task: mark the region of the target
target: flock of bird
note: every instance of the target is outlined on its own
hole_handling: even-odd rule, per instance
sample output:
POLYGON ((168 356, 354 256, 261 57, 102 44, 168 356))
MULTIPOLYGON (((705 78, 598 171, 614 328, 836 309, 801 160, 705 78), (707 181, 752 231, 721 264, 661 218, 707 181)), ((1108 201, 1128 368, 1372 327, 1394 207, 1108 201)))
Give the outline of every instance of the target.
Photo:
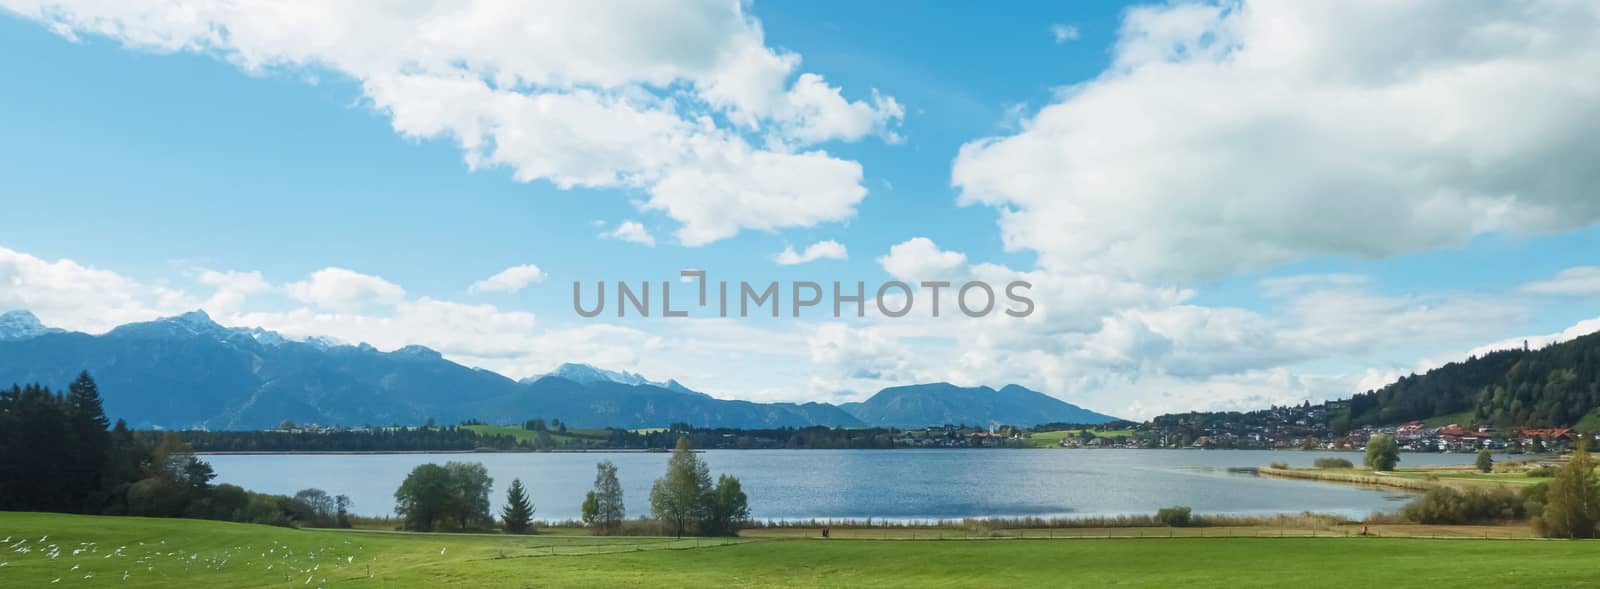
POLYGON ((149 543, 142 541, 111 548, 92 542, 51 541, 51 535, 36 538, 6 536, 0 543, 0 586, 7 586, 6 578, 25 568, 49 568, 49 584, 101 582, 107 580, 124 582, 141 577, 167 578, 170 571, 175 571, 185 578, 208 571, 218 573, 257 571, 271 580, 292 585, 323 587, 331 585, 330 579, 372 579, 371 559, 360 558, 362 569, 356 569, 358 558, 364 548, 344 540, 342 547, 327 547, 302 552, 287 545, 237 546, 220 550, 206 549, 206 553, 169 547, 164 539, 149 543))

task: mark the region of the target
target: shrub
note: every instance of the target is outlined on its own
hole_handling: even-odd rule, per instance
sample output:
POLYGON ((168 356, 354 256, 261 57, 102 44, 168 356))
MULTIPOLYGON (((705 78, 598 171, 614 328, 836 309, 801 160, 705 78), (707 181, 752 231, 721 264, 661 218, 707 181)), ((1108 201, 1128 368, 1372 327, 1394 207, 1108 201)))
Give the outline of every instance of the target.
POLYGON ((1332 468, 1345 469, 1354 468, 1354 464, 1349 460, 1342 458, 1317 458, 1314 463, 1317 468, 1332 468))
POLYGON ((1172 507, 1159 509, 1155 517, 1156 521, 1164 525, 1172 527, 1187 527, 1191 525, 1192 521, 1192 511, 1190 507, 1182 506, 1172 507))
POLYGON ((1532 468, 1526 471, 1525 476, 1539 478, 1550 478, 1556 476, 1559 471, 1558 468, 1550 466, 1539 466, 1541 467, 1532 468))
POLYGON ((1269 468, 1280 470, 1286 470, 1290 468, 1286 463, 1280 462, 1273 462, 1269 464, 1269 468))
POLYGON ((1401 512, 1410 521, 1427 524, 1465 524, 1520 520, 1527 516, 1526 506, 1523 500, 1510 490, 1503 488, 1458 490, 1452 487, 1438 487, 1426 491, 1424 496, 1407 505, 1401 512))
POLYGON ((1545 500, 1541 516, 1534 522, 1541 536, 1559 538, 1592 538, 1597 536, 1597 526, 1600 522, 1600 488, 1594 479, 1595 464, 1582 441, 1544 490, 1545 500))

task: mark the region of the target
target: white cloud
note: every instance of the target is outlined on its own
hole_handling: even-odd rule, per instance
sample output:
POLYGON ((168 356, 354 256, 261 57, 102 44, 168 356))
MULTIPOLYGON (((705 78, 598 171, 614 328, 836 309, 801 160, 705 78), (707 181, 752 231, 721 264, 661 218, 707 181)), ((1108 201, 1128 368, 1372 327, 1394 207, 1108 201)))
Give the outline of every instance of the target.
POLYGON ((93 333, 102 332, 123 323, 153 319, 164 312, 173 311, 190 302, 188 298, 173 290, 147 286, 112 271, 83 265, 67 258, 50 261, 0 246, 0 310, 31 310, 47 325, 93 333))
POLYGON ((1050 28, 1050 32, 1054 40, 1058 45, 1069 41, 1074 41, 1080 39, 1080 31, 1075 25, 1063 24, 1053 24, 1050 28))
POLYGON ((615 239, 623 241, 642 244, 652 248, 656 243, 655 239, 643 225, 634 221, 624 221, 612 230, 601 234, 601 238, 615 239))
POLYGON ((1529 293, 1549 295, 1587 295, 1600 294, 1600 266, 1583 266, 1564 269, 1551 279, 1532 282, 1523 286, 1522 290, 1529 293))
POLYGON ((1600 76, 1600 5, 1585 1, 1482 4, 1465 10, 1458 2, 1304 2, 1174 3, 1128 10, 1113 53, 1113 66, 1094 79, 1060 90, 1057 101, 1034 114, 1015 134, 966 143, 953 164, 952 183, 961 189, 960 201, 998 207, 1007 248, 1035 250, 1042 268, 1183 279, 1212 277, 1328 255, 1377 258, 1456 245, 1488 232, 1542 233, 1588 226, 1600 220, 1600 200, 1592 195, 1600 173, 1584 153, 1600 129, 1600 85, 1588 82, 1600 76))
POLYGON ((663 211, 675 219, 688 220, 674 235, 686 246, 699 246, 733 236, 742 228, 770 230, 785 227, 814 225, 821 222, 846 219, 854 215, 855 207, 868 193, 861 185, 862 169, 858 163, 832 158, 823 152, 785 153, 751 149, 741 141, 705 145, 704 157, 699 166, 676 169, 651 187, 651 199, 644 205, 646 209, 663 211))
POLYGON ((373 305, 389 305, 401 302, 405 296, 405 291, 402 287, 376 276, 368 275, 337 267, 329 267, 314 272, 308 280, 291 283, 285 286, 286 291, 293 299, 313 304, 323 309, 342 310, 354 310, 373 305))
POLYGON ((843 244, 832 240, 827 240, 814 243, 807 247, 801 252, 797 252, 791 247, 787 247, 781 252, 775 256, 774 261, 780 265, 793 265, 806 263, 821 259, 847 259, 847 249, 843 244))
POLYGON ((212 54, 253 73, 302 68, 328 69, 357 79, 373 107, 390 115, 394 129, 407 137, 455 140, 471 167, 505 167, 520 181, 547 180, 559 186, 646 188, 652 196, 647 206, 681 221, 684 241, 693 245, 731 236, 742 229, 805 226, 848 218, 863 195, 859 164, 819 152, 791 153, 798 146, 877 135, 892 141, 905 109, 894 99, 871 90, 870 100, 851 101, 817 74, 798 72, 799 55, 767 47, 760 23, 738 1, 708 0, 667 4, 560 0, 529 5, 493 1, 319 2, 289 5, 265 0, 134 2, 0 0, 0 5, 66 36, 106 36, 139 50, 212 54), (770 149, 749 147, 745 134, 767 136, 770 149), (816 176, 779 173, 792 167, 816 176))
POLYGON ((510 267, 494 275, 470 285, 468 290, 473 293, 488 292, 516 292, 533 283, 542 282, 546 276, 538 266, 531 264, 525 264, 510 267))
POLYGON ((203 303, 204 308, 214 313, 227 313, 239 309, 249 296, 271 291, 273 287, 258 270, 247 272, 203 270, 198 278, 199 283, 215 287, 214 294, 203 303))
POLYGON ((792 141, 802 144, 813 144, 835 139, 849 141, 858 140, 870 134, 876 134, 890 142, 899 142, 899 137, 893 130, 895 123, 904 117, 904 108, 893 98, 873 92, 873 102, 849 101, 843 97, 839 88, 828 85, 820 75, 807 73, 800 76, 788 92, 777 130, 779 142, 792 141))
POLYGON ((958 252, 940 250, 933 241, 925 237, 916 237, 892 246, 888 254, 876 259, 886 272, 895 277, 913 283, 926 280, 935 280, 949 277, 965 263, 966 255, 958 252))

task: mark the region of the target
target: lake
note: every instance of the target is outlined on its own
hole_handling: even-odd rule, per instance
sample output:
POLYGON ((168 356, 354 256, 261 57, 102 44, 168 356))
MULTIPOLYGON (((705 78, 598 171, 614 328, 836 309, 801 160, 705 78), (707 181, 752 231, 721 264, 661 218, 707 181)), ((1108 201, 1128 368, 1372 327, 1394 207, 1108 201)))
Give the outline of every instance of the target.
MULTIPOLYGON (((1082 516, 1148 514, 1163 506, 1187 505, 1199 513, 1256 514, 1315 512, 1358 518, 1374 512, 1396 510, 1412 497, 1402 492, 1356 488, 1325 483, 1265 478, 1228 472, 1229 467, 1255 467, 1277 462, 1309 467, 1317 457, 1342 457, 1360 463, 1360 454, 1292 451, 1250 451, 1059 449, 917 449, 913 450, 712 450, 701 453, 713 473, 737 475, 749 497, 752 514, 757 519, 864 518, 910 520, 954 519, 963 517, 1082 516)), ((649 485, 664 473, 668 453, 597 452, 585 453, 392 454, 359 455, 205 455, 217 472, 217 483, 233 483, 258 492, 289 494, 311 486, 352 498, 354 514, 391 515, 394 506, 393 493, 412 468, 428 462, 469 461, 484 463, 495 482, 496 514, 512 478, 520 478, 534 500, 537 520, 577 520, 582 499, 593 483, 596 462, 607 459, 617 464, 629 517, 649 514, 649 485)), ((1472 454, 1405 454, 1402 466, 1471 464, 1472 454)))

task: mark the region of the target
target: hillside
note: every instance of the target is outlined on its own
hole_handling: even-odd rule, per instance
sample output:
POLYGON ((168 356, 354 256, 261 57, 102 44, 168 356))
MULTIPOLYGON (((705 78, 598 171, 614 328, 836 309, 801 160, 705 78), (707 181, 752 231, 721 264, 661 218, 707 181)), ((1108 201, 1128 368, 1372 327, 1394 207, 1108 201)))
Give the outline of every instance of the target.
POLYGON ((1532 351, 1503 350, 1445 365, 1421 375, 1410 375, 1382 388, 1356 395, 1343 404, 1346 409, 1338 415, 1330 412, 1332 430, 1339 431, 1364 425, 1388 424, 1455 415, 1468 416, 1472 422, 1501 428, 1573 426, 1600 406, 1600 332, 1532 351))

